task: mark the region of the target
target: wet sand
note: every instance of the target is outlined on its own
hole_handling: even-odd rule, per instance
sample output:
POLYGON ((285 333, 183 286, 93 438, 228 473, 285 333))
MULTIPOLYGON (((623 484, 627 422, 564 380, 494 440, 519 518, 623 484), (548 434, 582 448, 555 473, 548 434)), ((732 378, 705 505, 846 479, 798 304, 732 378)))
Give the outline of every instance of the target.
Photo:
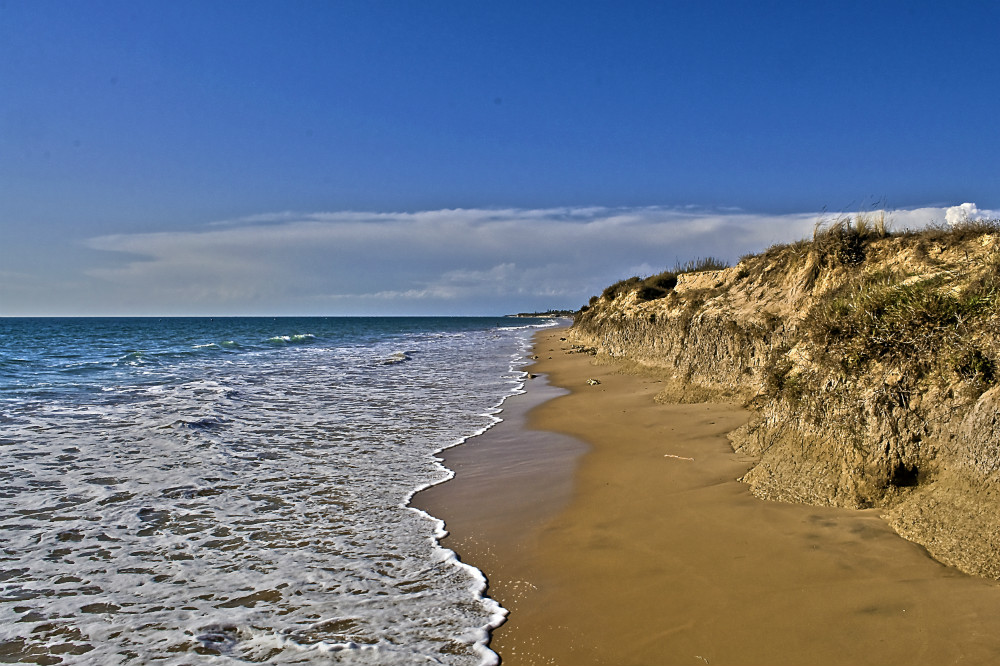
POLYGON ((507 664, 1000 664, 1000 584, 971 577, 933 561, 922 548, 895 535, 874 511, 857 511, 760 501, 736 480, 750 465, 733 452, 725 435, 749 416, 734 405, 663 405, 652 400, 662 386, 656 378, 619 373, 614 366, 594 366, 589 355, 568 353, 558 330, 536 336, 537 361, 526 394, 507 401, 503 423, 444 456, 457 478, 417 495, 414 504, 445 520, 451 535, 444 543, 488 576, 491 595, 512 612, 490 644, 507 664))

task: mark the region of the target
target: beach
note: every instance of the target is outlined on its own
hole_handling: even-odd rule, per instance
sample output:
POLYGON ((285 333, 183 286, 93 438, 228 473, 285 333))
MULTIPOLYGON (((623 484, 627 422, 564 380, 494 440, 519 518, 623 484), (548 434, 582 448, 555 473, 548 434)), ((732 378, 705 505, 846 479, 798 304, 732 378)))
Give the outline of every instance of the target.
POLYGON ((500 424, 441 456, 456 478, 416 495, 413 504, 444 520, 450 535, 442 543, 488 576, 489 594, 509 611, 508 621, 495 632, 491 646, 506 664, 888 664, 892 663, 983 664, 1000 662, 1000 641, 994 619, 1000 616, 1000 586, 994 581, 969 576, 932 560, 923 548, 897 536, 875 510, 851 510, 757 500, 739 480, 753 462, 734 453, 725 435, 748 420, 749 413, 731 404, 662 404, 653 399, 664 385, 656 375, 626 372, 614 364, 594 365, 594 357, 572 350, 561 328, 535 334, 535 361, 526 394, 507 399, 500 424))

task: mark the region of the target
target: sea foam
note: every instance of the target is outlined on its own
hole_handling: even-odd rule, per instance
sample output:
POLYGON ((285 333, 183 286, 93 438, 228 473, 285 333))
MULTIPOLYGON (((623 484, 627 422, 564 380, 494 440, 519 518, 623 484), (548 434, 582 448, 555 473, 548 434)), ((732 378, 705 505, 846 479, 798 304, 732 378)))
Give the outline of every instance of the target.
MULTIPOLYGON (((334 652, 340 662, 364 664, 496 663, 486 645, 489 631, 503 621, 505 610, 484 595, 485 578, 439 545, 443 523, 406 505, 414 491, 452 475, 433 455, 497 423, 500 403, 523 386, 520 370, 531 329, 506 327, 494 320, 334 320, 276 321, 287 329, 276 333, 270 320, 191 321, 152 325, 91 320, 73 334, 50 321, 51 354, 38 350, 24 371, 0 384, 0 445, 11 465, 0 471, 0 527, 5 535, 0 607, 0 640, 7 655, 48 655, 72 664, 185 664, 208 660, 276 663, 327 663, 334 652), (191 354, 193 347, 232 340, 232 351, 191 354), (157 363, 116 365, 117 360, 135 352, 157 363), (100 370, 82 376, 62 373, 78 362, 100 370), (60 358, 68 343, 75 348, 74 358, 60 358), (288 332, 295 322, 310 333, 288 332), (406 361, 385 365, 402 352, 406 361)), ((5 358, 15 357, 16 336, 7 335, 5 358)))

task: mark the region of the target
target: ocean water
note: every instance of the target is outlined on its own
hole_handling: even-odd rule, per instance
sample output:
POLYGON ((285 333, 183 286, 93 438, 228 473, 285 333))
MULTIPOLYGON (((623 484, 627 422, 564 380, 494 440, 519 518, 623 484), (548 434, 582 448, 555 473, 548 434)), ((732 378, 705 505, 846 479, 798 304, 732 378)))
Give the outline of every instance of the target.
POLYGON ((187 319, 0 319, 0 660, 48 664, 483 664, 497 661, 485 645, 489 629, 501 622, 506 611, 483 595, 484 577, 438 545, 443 523, 406 505, 415 490, 451 476, 433 455, 495 424, 502 401, 523 387, 522 366, 533 330, 545 321, 494 318, 195 318, 187 319))

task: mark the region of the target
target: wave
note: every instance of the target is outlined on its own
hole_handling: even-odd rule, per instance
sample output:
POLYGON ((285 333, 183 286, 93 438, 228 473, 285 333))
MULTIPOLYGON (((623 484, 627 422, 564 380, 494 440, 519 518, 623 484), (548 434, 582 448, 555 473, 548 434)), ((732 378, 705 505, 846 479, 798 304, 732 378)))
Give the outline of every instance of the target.
POLYGON ((198 350, 230 350, 228 349, 236 350, 241 348, 241 345, 235 341, 230 340, 219 342, 213 342, 193 345, 191 349, 198 350))
POLYGON ((497 327, 497 330, 502 331, 512 331, 530 329, 540 329, 549 328, 562 325, 560 321, 555 319, 547 320, 541 323, 526 324, 520 325, 510 325, 506 326, 502 325, 497 327))
POLYGON ((316 336, 312 334, 307 333, 305 334, 281 335, 268 338, 266 342, 273 344, 306 344, 315 340, 316 336))
POLYGON ((150 355, 140 350, 131 350, 118 358, 110 365, 115 366, 124 365, 135 366, 147 364, 151 362, 150 355))

